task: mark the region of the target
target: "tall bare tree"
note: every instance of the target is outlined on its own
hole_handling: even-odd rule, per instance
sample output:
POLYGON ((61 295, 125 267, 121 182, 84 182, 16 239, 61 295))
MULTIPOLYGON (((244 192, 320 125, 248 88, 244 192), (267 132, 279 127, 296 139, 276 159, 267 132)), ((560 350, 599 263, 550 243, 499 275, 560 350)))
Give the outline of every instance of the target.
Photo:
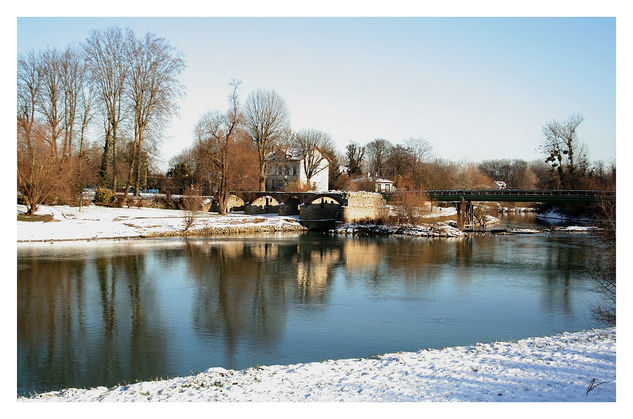
POLYGON ((195 133, 198 143, 202 143, 207 145, 208 155, 219 178, 216 197, 218 201, 220 214, 226 214, 227 208, 227 204, 231 186, 229 181, 230 157, 233 145, 235 144, 239 129, 243 122, 243 118, 239 111, 238 89, 241 82, 235 80, 231 82, 232 92, 229 97, 229 108, 224 114, 217 111, 206 113, 197 124, 195 129, 195 133))
POLYGON ((392 147, 391 143, 387 140, 381 138, 377 138, 365 146, 366 152, 367 152, 368 168, 371 176, 379 177, 385 175, 386 165, 389 154, 392 147))
POLYGON ((347 173, 350 177, 357 176, 362 174, 362 168, 365 151, 365 148, 353 142, 346 146, 346 155, 347 173))
POLYGON ((123 97, 124 87, 128 69, 126 41, 126 33, 132 32, 128 29, 124 31, 116 26, 102 31, 93 31, 85 44, 86 60, 90 73, 101 107, 103 115, 105 136, 104 151, 99 171, 102 186, 107 183, 108 168, 110 167, 109 159, 111 155, 112 180, 111 184, 114 191, 117 187, 117 140, 119 125, 122 119, 123 97))
POLYGON ((33 154, 32 145, 32 133, 36 116, 36 112, 41 82, 41 74, 37 55, 33 50, 25 55, 18 58, 17 75, 17 119, 18 127, 22 130, 25 143, 26 151, 31 158, 33 154))
POLYGON ((289 135, 289 114, 285 100, 274 91, 257 90, 249 94, 244 106, 245 124, 245 128, 250 135, 257 148, 259 160, 259 191, 265 191, 266 179, 266 165, 267 159, 277 142, 289 135))
POLYGON ((332 138, 327 133, 314 129, 300 130, 292 136, 292 145, 299 153, 303 161, 301 169, 304 173, 309 185, 313 177, 325 170, 328 170, 325 164, 329 158, 322 150, 328 148, 333 148, 332 138))
POLYGON ((62 53, 60 59, 60 65, 61 79, 63 90, 63 122, 64 132, 62 148, 62 156, 68 158, 72 157, 73 147, 73 139, 79 110, 80 100, 86 81, 86 70, 82 53, 75 47, 69 46, 62 53))
POLYGON ((39 58, 39 63, 41 78, 41 86, 37 103, 40 111, 43 116, 46 123, 48 133, 47 140, 50 146, 50 151, 52 155, 57 157, 57 142, 64 129, 64 109, 63 105, 64 89, 62 78, 61 63, 62 55, 58 49, 50 48, 40 53, 39 58))
POLYGON ((137 40, 130 31, 127 35, 126 45, 129 49, 128 54, 130 67, 127 80, 129 85, 127 91, 131 111, 133 115, 134 137, 131 162, 127 178, 125 192, 126 197, 134 173, 135 195, 139 195, 142 166, 141 161, 144 155, 143 144, 149 125, 161 126, 168 117, 176 113, 178 109, 177 100, 184 94, 184 87, 177 78, 186 66, 181 53, 173 47, 164 39, 148 32, 143 39, 137 40))
POLYGON ((541 147, 542 151, 547 155, 546 162, 550 164, 557 173, 561 185, 573 189, 575 185, 575 179, 579 161, 586 160, 584 153, 582 144, 578 141, 577 134, 578 127, 583 121, 583 117, 577 114, 573 114, 566 120, 562 122, 555 120, 549 122, 543 126, 542 131, 544 141, 541 147))
POLYGON ((405 140, 405 145, 410 151, 416 162, 417 163, 423 163, 427 162, 432 158, 433 154, 433 147, 429 141, 421 137, 411 137, 405 140))
POLYGON ((85 151, 86 136, 87 130, 94 116, 94 108, 95 96, 92 84, 86 83, 80 91, 78 100, 79 106, 80 136, 79 157, 83 158, 85 151))

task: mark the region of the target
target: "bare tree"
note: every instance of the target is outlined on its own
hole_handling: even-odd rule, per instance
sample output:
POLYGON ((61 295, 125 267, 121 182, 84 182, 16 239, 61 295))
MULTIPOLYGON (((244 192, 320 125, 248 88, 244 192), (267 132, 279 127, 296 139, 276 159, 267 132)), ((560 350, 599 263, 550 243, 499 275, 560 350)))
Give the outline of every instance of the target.
POLYGON ((329 159, 326 154, 321 150, 325 149, 329 149, 333 148, 332 138, 328 134, 319 130, 310 129, 306 130, 302 130, 292 136, 292 142, 293 146, 300 154, 303 161, 302 165, 302 169, 306 177, 307 183, 310 184, 312 178, 328 168, 325 164, 329 159))
POLYGON ((64 88, 62 80, 61 61, 61 53, 56 49, 50 48, 40 53, 39 58, 39 69, 41 77, 41 83, 37 105, 46 122, 48 131, 47 140, 50 146, 50 151, 53 156, 57 156, 57 141, 64 129, 64 118, 63 109, 64 88))
MULTIPOLYGON (((101 31, 93 31, 85 44, 86 60, 99 100, 104 119, 105 140, 102 161, 99 171, 102 186, 107 183, 110 153, 112 154, 112 187, 115 191, 117 187, 117 138, 119 125, 122 119, 123 95, 124 87, 128 69, 126 43, 126 35, 118 26, 101 31)), ((126 33, 132 32, 127 28, 126 33)))
POLYGON ((367 144, 365 148, 367 152, 368 168, 370 175, 375 177, 384 176, 385 174, 387 160, 392 147, 391 143, 387 140, 380 138, 378 138, 367 144))
POLYGON ((266 165, 268 156, 272 152, 275 145, 283 138, 287 137, 289 133, 288 110, 285 100, 274 91, 257 90, 249 94, 244 107, 245 123, 246 130, 250 135, 257 148, 259 160, 259 191, 265 191, 266 179, 266 165))
POLYGON ((131 111, 133 115, 134 137, 132 152, 132 158, 127 178, 125 192, 126 198, 135 168, 135 196, 139 194, 143 154, 143 142, 150 122, 161 127, 166 118, 176 113, 178 108, 176 100, 184 94, 184 87, 177 78, 186 66, 181 53, 169 44, 165 39, 157 37, 153 34, 147 33, 143 39, 137 40, 132 33, 128 31, 126 45, 128 49, 128 54, 130 67, 127 80, 129 85, 127 91, 131 111))
POLYGON ((433 148, 429 141, 421 137, 409 137, 405 142, 405 146, 409 149, 411 154, 415 159, 416 163, 423 163, 427 162, 432 158, 433 152, 433 148))
POLYGON ((18 189, 21 193, 27 208, 27 215, 33 215, 41 204, 54 194, 57 189, 66 179, 56 156, 51 153, 50 139, 47 132, 48 127, 34 126, 30 134, 29 143, 30 151, 25 152, 27 147, 24 135, 18 135, 17 172, 18 189))
POLYGON ((587 159, 584 155, 583 146, 579 142, 577 138, 577 131, 578 127, 583 121, 583 117, 574 113, 565 121, 561 122, 554 120, 550 121, 541 129, 544 137, 544 142, 541 147, 544 153, 547 155, 546 162, 551 164, 552 168, 557 171, 560 182, 563 186, 573 189, 575 181, 577 167, 580 160, 587 159))
POLYGON ((61 81, 63 89, 63 124, 64 132, 62 148, 62 156, 68 158, 72 157, 73 140, 79 106, 80 96, 83 90, 86 81, 84 60, 79 50, 73 47, 67 47, 61 55, 60 62, 61 81))
POLYGON ((610 325, 616 325, 616 205, 615 201, 603 200, 597 203, 596 213, 597 219, 601 222, 602 230, 600 231, 596 245, 592 249, 592 261, 589 270, 589 274, 598 286, 604 297, 603 303, 593 307, 593 313, 600 320, 605 322, 610 325))
POLYGON ((230 83, 233 89, 229 99, 230 108, 223 114, 216 111, 205 114, 197 124, 195 130, 195 134, 199 143, 203 143, 207 145, 209 159, 212 163, 214 168, 217 172, 219 179, 217 189, 217 197, 219 210, 220 214, 226 214, 227 208, 227 204, 231 186, 229 181, 230 159, 231 150, 238 135, 238 131, 243 121, 243 119, 239 111, 238 89, 240 82, 235 80, 230 83))
POLYGON ((85 84, 82 88, 79 94, 79 104, 80 134, 79 157, 82 158, 85 154, 86 131, 94 116, 94 109, 93 109, 95 98, 94 90, 91 84, 85 84))
POLYGON ((362 167, 365 150, 365 148, 353 142, 346 146, 346 153, 347 173, 350 177, 357 176, 362 174, 362 167))
POLYGON ((29 53, 18 58, 17 75, 17 119, 18 127, 22 130, 27 154, 33 159, 32 144, 32 131, 35 123, 36 111, 41 81, 41 74, 37 56, 34 51, 30 51, 29 53))

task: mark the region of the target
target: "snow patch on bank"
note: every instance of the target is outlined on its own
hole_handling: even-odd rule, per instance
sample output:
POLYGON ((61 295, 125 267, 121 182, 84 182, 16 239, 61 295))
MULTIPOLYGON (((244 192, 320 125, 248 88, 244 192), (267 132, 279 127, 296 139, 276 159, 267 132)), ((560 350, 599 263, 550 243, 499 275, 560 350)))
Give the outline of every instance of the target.
POLYGON ((370 223, 365 224, 347 223, 338 226, 334 229, 329 231, 334 234, 357 235, 364 235, 368 234, 375 235, 399 235, 423 237, 463 237, 464 233, 448 224, 442 222, 438 222, 433 224, 426 224, 410 225, 412 224, 400 225, 374 224, 370 223))
POLYGON ((586 223, 590 223, 596 221, 590 218, 574 217, 570 217, 557 211, 556 209, 550 209, 545 212, 537 214, 536 218, 551 224, 558 224, 571 222, 586 223))
MULTIPOLYGON (((53 222, 31 221, 18 221, 18 241, 69 240, 86 240, 110 238, 126 238, 162 235, 179 235, 184 231, 186 211, 151 208, 111 208, 92 205, 81 208, 66 206, 41 206, 36 215, 52 214, 54 218, 53 222)), ((196 231, 209 235, 248 232, 302 231, 306 229, 299 224, 298 216, 283 216, 264 214, 255 216, 240 214, 219 215, 215 213, 197 212, 194 221, 187 232, 194 235, 196 231)), ((26 212, 26 206, 17 205, 18 214, 26 212)))
POLYGON ((616 334, 615 327, 524 339, 514 342, 503 342, 409 352, 391 353, 371 358, 335 360, 287 365, 265 366, 236 371, 215 367, 196 375, 109 388, 69 389, 41 394, 25 400, 54 401, 325 401, 513 401, 517 402, 572 401, 576 402, 616 401, 616 334), (592 382, 594 387, 588 391, 592 382))

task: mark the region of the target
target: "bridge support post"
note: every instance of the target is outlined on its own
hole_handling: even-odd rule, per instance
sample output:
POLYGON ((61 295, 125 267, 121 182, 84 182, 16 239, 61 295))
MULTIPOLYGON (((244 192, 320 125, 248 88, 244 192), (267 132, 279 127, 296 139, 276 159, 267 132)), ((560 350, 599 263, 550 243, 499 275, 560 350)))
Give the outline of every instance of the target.
POLYGON ((457 219, 458 229, 463 230, 468 224, 472 228, 474 224, 474 207, 471 201, 467 201, 463 200, 456 204, 457 212, 457 219))

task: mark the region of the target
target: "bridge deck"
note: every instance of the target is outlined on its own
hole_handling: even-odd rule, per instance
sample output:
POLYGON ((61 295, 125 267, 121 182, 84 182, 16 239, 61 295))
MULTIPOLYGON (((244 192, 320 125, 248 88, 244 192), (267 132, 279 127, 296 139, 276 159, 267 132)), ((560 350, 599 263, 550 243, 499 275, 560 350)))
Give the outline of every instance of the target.
POLYGON ((486 202, 545 202, 568 203, 587 203, 596 202, 602 200, 615 200, 615 192, 611 191, 581 190, 535 190, 513 189, 486 189, 484 190, 428 190, 424 192, 433 200, 447 202, 471 201, 486 202))

